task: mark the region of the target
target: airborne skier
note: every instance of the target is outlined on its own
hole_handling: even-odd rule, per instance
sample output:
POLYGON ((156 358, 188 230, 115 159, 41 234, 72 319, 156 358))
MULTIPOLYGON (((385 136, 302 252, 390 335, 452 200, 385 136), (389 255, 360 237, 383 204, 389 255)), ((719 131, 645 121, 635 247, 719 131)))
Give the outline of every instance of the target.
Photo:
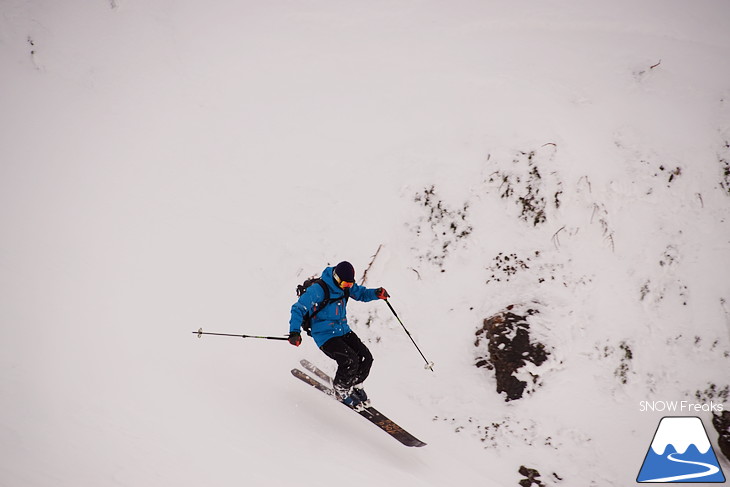
POLYGON ((303 326, 308 330, 318 347, 329 357, 336 361, 338 366, 333 382, 334 390, 342 402, 351 407, 366 406, 369 402, 368 397, 363 388, 363 383, 370 373, 373 358, 368 348, 350 328, 347 322, 346 307, 349 298, 365 302, 381 299, 386 299, 390 296, 384 288, 366 288, 355 283, 355 272, 353 266, 346 260, 333 267, 326 267, 316 284, 311 284, 291 308, 290 331, 288 339, 292 345, 298 346, 302 343, 301 330, 303 326))

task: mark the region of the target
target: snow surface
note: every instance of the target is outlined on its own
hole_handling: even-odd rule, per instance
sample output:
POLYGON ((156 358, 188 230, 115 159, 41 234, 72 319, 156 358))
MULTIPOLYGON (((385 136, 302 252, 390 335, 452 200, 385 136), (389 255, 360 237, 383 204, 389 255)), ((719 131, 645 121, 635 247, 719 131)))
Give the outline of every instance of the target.
MULTIPOLYGON (((640 401, 724 402, 726 409, 730 350, 730 48, 730 4, 724 0, 513 1, 284 2, 157 0, 64 1, 4 0, 0 5, 0 327, 0 485, 26 487, 184 485, 371 486, 518 485, 520 465, 539 470, 546 485, 617 486, 633 484, 662 412, 640 412, 640 401), (367 389, 380 409, 428 444, 424 449, 406 448, 289 375, 301 357, 334 369, 308 338, 298 350, 283 342, 194 336, 191 331, 284 335, 297 282, 345 258, 362 273, 381 244, 367 283, 389 289, 393 305, 436 370, 424 371, 421 358, 383 303, 350 303, 353 325, 377 358, 367 389), (540 303, 531 332, 551 352, 530 395, 515 402, 496 394, 494 374, 475 367, 475 332, 486 318, 512 304, 540 303), (532 185, 545 199, 541 223, 523 219, 518 199, 532 185), (496 264, 499 254, 516 256, 525 266, 508 276, 496 264), (513 197, 499 197, 510 184, 513 197)), ((710 412, 697 413, 709 427, 710 412)))

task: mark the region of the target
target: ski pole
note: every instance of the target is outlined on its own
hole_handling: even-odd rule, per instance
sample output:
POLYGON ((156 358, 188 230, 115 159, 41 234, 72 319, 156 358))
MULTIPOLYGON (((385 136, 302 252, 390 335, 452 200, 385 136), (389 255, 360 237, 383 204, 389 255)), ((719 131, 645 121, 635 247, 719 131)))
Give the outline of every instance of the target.
POLYGON ((385 299, 385 301, 392 312, 405 331, 408 336, 426 363, 424 367, 425 369, 429 369, 433 372, 434 363, 428 361, 412 337, 410 333, 405 326, 388 300, 389 299, 385 299))
POLYGON ((272 340, 288 340, 288 337, 272 336, 258 336, 242 334, 229 334, 221 333, 203 332, 202 327, 197 331, 193 331, 192 334, 197 334, 198 338, 200 338, 204 335, 227 336, 245 338, 267 339, 272 340))

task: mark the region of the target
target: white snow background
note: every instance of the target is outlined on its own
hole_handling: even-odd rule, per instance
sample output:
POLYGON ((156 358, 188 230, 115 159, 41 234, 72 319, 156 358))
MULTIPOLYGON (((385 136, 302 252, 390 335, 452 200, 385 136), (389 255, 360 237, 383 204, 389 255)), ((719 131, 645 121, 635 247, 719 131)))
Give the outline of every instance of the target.
MULTIPOLYGON (((640 401, 724 402, 730 375, 730 4, 725 0, 668 1, 286 1, 94 0, 2 0, 0 15, 0 485, 13 487, 116 486, 518 486, 520 466, 538 469, 545 485, 623 486, 633 484, 662 413, 640 411, 640 401), (436 371, 431 373, 383 302, 349 303, 352 324, 377 359, 367 385, 374 404, 428 445, 417 450, 404 447, 367 422, 290 376, 301 357, 335 369, 308 337, 300 348, 273 341, 192 335, 193 330, 285 336, 296 284, 330 264, 350 259, 360 276, 381 244, 366 284, 388 288, 391 302, 436 371), (530 333, 551 352, 533 392, 514 402, 497 393, 493 372, 476 368, 475 332, 486 318, 514 303, 541 303, 530 333), (544 222, 524 221, 517 200, 536 169, 541 178, 532 180, 544 201, 544 222), (516 273, 492 279, 500 252, 524 262, 516 273), (422 195, 433 186, 434 218, 422 195), (507 178, 516 193, 502 199, 507 178)), ((698 412, 717 450, 709 412, 698 412)))

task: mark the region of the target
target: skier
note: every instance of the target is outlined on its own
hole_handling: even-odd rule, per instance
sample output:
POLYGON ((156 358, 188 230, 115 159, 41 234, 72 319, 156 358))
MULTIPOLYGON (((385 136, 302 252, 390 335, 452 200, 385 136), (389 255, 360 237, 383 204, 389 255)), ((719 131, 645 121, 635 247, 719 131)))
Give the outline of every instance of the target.
POLYGON ((355 408, 369 405, 369 399, 363 388, 363 381, 368 377, 373 360, 372 354, 348 325, 346 314, 347 301, 349 297, 364 302, 391 297, 384 288, 370 289, 355 283, 355 272, 353 266, 346 260, 333 267, 326 267, 321 275, 322 285, 311 284, 291 308, 289 343, 298 347, 302 342, 301 329, 306 316, 312 316, 310 333, 318 347, 329 357, 336 361, 338 366, 333 382, 333 387, 340 400, 349 406, 355 408), (326 300, 326 294, 323 286, 327 286, 330 300, 326 300))

